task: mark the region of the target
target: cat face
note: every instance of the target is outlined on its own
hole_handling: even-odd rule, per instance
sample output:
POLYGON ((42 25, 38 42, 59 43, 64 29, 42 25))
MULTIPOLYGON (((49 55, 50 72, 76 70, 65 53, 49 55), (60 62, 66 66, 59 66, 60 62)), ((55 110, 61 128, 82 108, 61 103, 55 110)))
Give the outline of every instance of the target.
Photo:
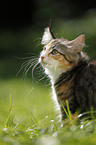
POLYGON ((52 69, 52 70, 61 68, 66 70, 66 67, 70 67, 72 64, 71 57, 70 59, 67 53, 68 53, 67 51, 67 47, 64 45, 59 44, 58 40, 51 40, 51 42, 44 46, 42 53, 41 51, 39 62, 42 63, 42 64, 45 68, 52 69))
POLYGON ((42 64, 45 69, 46 73, 52 78, 54 78, 54 75, 56 79, 62 72, 66 72, 72 69, 72 67, 73 67, 78 64, 79 59, 84 58, 85 58, 85 56, 83 52, 81 51, 83 46, 84 46, 84 35, 82 35, 78 36, 75 40, 71 41, 70 41, 63 39, 57 39, 54 35, 53 37, 53 32, 52 34, 49 28, 46 28, 43 36, 41 44, 42 43, 44 45, 43 50, 40 54, 39 62, 42 64))

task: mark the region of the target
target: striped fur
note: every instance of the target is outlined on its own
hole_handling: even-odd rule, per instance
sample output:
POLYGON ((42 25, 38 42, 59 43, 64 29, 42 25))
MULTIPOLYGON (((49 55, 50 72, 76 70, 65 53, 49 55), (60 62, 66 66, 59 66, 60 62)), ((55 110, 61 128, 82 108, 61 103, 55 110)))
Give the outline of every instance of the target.
POLYGON ((51 32, 49 28, 48 28, 46 32, 44 34, 42 41, 45 42, 44 50, 41 52, 40 56, 39 61, 45 69, 45 74, 46 72, 51 80, 53 93, 56 101, 60 109, 62 119, 66 116, 64 112, 64 110, 61 104, 67 109, 66 106, 66 100, 68 100, 70 109, 73 115, 78 109, 82 112, 84 112, 89 111, 92 106, 95 111, 96 109, 96 61, 94 61, 90 62, 88 57, 83 51, 82 53, 82 48, 84 45, 84 35, 79 36, 75 39, 71 41, 69 41, 65 39, 58 39, 52 38, 53 34, 53 32, 51 36, 51 32))
MULTIPOLYGON (((79 74, 87 65, 87 63, 79 62, 79 64, 73 69, 72 70, 65 73, 62 73, 61 75, 56 82, 54 86, 55 88, 58 100, 61 110, 62 114, 62 118, 63 118, 65 114, 61 104, 61 101, 67 111, 66 104, 66 100, 68 100, 70 108, 71 113, 74 114, 76 111, 76 109, 80 108, 80 105, 79 102, 76 97, 76 95, 77 97, 76 92, 80 93, 78 91, 80 90, 76 89, 78 84, 76 81, 78 76, 78 72, 79 74)), ((79 83, 79 80, 78 81, 79 83)), ((82 108, 82 105, 81 107, 82 108)))

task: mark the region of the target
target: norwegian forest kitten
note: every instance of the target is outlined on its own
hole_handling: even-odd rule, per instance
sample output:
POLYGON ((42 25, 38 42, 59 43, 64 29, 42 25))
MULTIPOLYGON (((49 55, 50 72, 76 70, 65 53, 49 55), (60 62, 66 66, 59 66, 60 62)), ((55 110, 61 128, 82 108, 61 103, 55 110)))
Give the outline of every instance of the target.
POLYGON ((89 111, 92 106, 95 111, 96 109, 96 61, 89 62, 89 58, 83 51, 82 53, 82 49, 84 45, 84 38, 85 36, 83 34, 79 36, 75 39, 71 41, 62 38, 60 39, 56 38, 51 29, 48 27, 47 29, 46 27, 41 43, 44 45, 43 50, 40 54, 39 62, 41 63, 45 70, 45 72, 49 77, 51 81, 52 84, 53 96, 58 105, 60 109, 61 118, 63 119, 66 116, 64 112, 63 105, 67 111, 66 100, 68 100, 70 110, 73 115, 75 113, 77 109, 80 109, 82 113, 83 112, 89 111))

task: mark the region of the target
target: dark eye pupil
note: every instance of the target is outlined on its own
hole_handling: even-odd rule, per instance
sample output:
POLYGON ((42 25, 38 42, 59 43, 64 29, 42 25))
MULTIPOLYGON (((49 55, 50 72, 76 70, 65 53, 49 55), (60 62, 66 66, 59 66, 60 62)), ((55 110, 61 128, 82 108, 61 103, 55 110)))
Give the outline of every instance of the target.
POLYGON ((57 50, 54 50, 50 53, 54 55, 58 53, 57 50))

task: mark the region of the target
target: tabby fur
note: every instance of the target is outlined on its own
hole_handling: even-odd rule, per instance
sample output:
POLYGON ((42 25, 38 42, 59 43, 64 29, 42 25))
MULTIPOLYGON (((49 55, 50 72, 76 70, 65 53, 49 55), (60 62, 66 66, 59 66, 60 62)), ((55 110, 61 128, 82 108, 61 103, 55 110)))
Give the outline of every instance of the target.
POLYGON ((56 38, 52 31, 51 32, 50 28, 46 28, 41 42, 44 46, 43 50, 40 55, 39 61, 45 69, 45 72, 49 77, 51 81, 52 85, 53 97, 55 100, 57 104, 60 111, 61 117, 62 119, 66 116, 63 107, 67 110, 66 101, 67 99, 68 101, 71 113, 74 114, 78 109, 82 112, 84 112, 89 111, 92 106, 95 111, 96 109, 96 61, 92 61, 92 62, 89 61, 89 57, 83 52, 82 53, 82 48, 85 46, 84 41, 85 36, 82 34, 75 39, 71 41, 69 41, 63 38, 60 39, 56 38))

